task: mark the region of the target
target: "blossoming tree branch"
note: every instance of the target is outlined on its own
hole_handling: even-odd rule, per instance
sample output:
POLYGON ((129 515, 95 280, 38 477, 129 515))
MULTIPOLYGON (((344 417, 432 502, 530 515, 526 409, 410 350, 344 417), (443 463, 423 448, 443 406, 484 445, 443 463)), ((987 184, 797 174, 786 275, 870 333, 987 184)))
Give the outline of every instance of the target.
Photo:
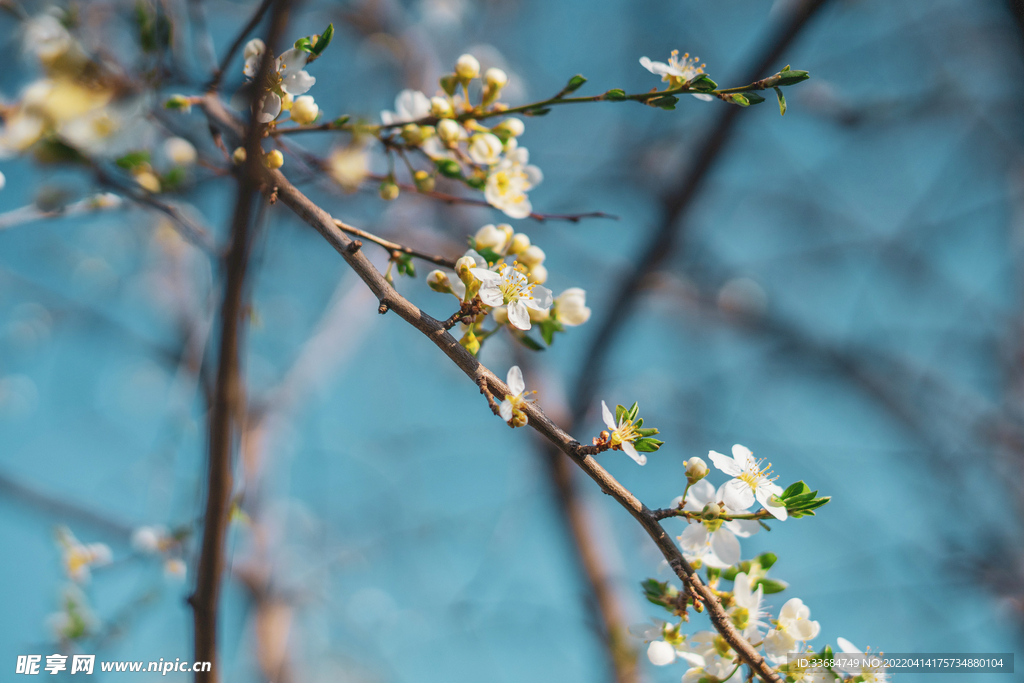
MULTIPOLYGON (((831 645, 817 643, 821 628, 799 597, 788 598, 773 615, 764 600, 789 588, 783 580, 769 574, 779 559, 773 552, 745 558, 741 541, 774 524, 810 517, 830 500, 800 480, 782 488, 770 465, 743 446, 687 459, 679 496, 663 508, 651 509, 613 478, 598 460, 619 451, 642 467, 650 457, 683 457, 658 438, 659 430, 643 421, 638 403, 599 403, 603 429, 587 438, 574 438, 548 419, 517 366, 508 369, 504 382, 476 359, 487 339, 502 333, 531 350, 541 350, 591 318, 585 290, 574 286, 556 294, 545 286, 550 265, 542 247, 508 223, 486 224, 467 237, 469 249, 453 259, 376 235, 334 217, 303 194, 288 177, 291 157, 299 168, 315 164, 346 192, 374 182, 383 201, 396 201, 404 189, 441 200, 486 204, 513 220, 546 217, 535 212, 529 194, 544 178, 523 144, 527 123, 566 105, 645 105, 668 111, 684 105, 754 106, 766 100, 758 93, 771 91, 785 115, 785 89, 808 79, 808 72, 788 68, 742 86, 720 88, 696 57, 674 51, 664 63, 641 57, 637 66, 658 78, 647 92, 629 93, 616 87, 592 96, 577 95, 588 79, 576 74, 553 96, 516 107, 501 99, 510 77, 466 53, 439 79, 435 93, 403 90, 378 120, 352 113, 322 111, 315 99, 317 62, 330 50, 334 28, 282 44, 288 2, 264 2, 230 49, 206 91, 192 94, 156 91, 109 55, 91 55, 75 37, 74 17, 58 10, 25 19, 25 42, 46 73, 4 108, 0 148, 7 156, 32 154, 42 162, 67 164, 90 173, 105 190, 81 210, 110 210, 126 199, 170 215, 180 233, 212 255, 219 255, 203 228, 175 208, 172 195, 200 169, 212 179, 235 177, 239 188, 230 241, 222 259, 226 281, 221 316, 221 348, 210 420, 210 468, 196 591, 190 600, 196 613, 196 659, 216 661, 217 600, 224 562, 225 529, 235 511, 229 500, 244 289, 255 195, 283 204, 320 233, 377 296, 380 313, 393 312, 425 335, 474 382, 493 413, 511 428, 531 427, 551 442, 632 515, 652 539, 675 575, 674 581, 644 580, 641 594, 666 617, 632 629, 655 666, 680 664, 683 683, 738 683, 744 680, 858 683, 888 680, 882 670, 831 667, 831 645), (416 260, 441 267, 426 274, 425 285, 438 294, 435 317, 417 308, 397 290, 397 278, 417 279, 416 260), (337 145, 324 159, 298 150, 285 141, 292 135, 316 131, 336 133, 337 145), (220 87, 238 55, 250 107, 235 110, 222 95, 220 87), (206 155, 174 130, 191 127, 203 116, 219 154, 206 155), (389 265, 381 273, 363 253, 364 240, 386 250, 389 265), (244 39, 270 9, 268 39, 244 39), (682 531, 673 539, 662 523, 680 524, 682 531), (378 159, 389 169, 382 176, 369 170, 378 159), (693 625, 706 614, 710 627, 693 625)), ((56 536, 71 586, 53 623, 56 636, 71 648, 97 628, 81 586, 113 558, 108 546, 82 543, 66 528, 56 536)), ((160 559, 168 576, 183 578, 189 532, 156 525, 136 529, 132 543, 139 553, 160 559)), ((143 2, 139 36, 143 46, 164 40, 157 15, 148 16, 143 2)), ((859 650, 840 637, 835 642, 844 653, 859 650)))

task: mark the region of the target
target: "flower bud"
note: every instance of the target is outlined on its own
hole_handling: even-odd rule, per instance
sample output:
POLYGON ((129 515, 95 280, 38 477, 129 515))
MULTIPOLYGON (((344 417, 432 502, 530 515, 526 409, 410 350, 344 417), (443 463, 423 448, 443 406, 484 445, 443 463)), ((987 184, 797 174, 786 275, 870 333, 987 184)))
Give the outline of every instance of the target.
POLYGON ((508 76, 504 71, 498 68, 492 67, 487 70, 485 74, 485 81, 488 87, 499 89, 503 88, 508 82, 508 76))
POLYGON ((447 98, 437 96, 430 99, 431 108, 429 113, 438 118, 445 118, 453 115, 453 109, 451 104, 447 98))
POLYGON ((524 265, 531 268, 544 262, 546 256, 543 250, 539 247, 535 245, 531 245, 520 254, 517 256, 517 260, 524 265))
POLYGON ((457 143, 461 137, 463 132, 461 126, 455 121, 451 119, 442 119, 437 125, 437 132, 442 141, 451 144, 457 143))
POLYGON ((586 291, 580 288, 570 288, 561 293, 554 301, 554 307, 558 321, 567 326, 578 326, 588 321, 591 315, 591 311, 586 305, 586 291))
POLYGON ((502 306, 493 309, 492 314, 495 321, 498 325, 503 325, 508 324, 509 321, 506 307, 502 306))
POLYGON ((295 99, 292 105, 291 112, 291 120, 300 125, 307 125, 313 123, 319 115, 319 108, 312 96, 304 95, 295 99))
POLYGON ((470 54, 464 54, 458 58, 455 66, 455 70, 457 77, 465 82, 477 77, 479 75, 480 67, 478 60, 470 54))
POLYGON ((506 240, 506 244, 510 242, 514 235, 514 230, 511 225, 505 223, 496 225, 497 229, 504 233, 506 240))
POLYGON ((519 118, 508 118, 503 121, 493 128, 496 133, 503 133, 508 136, 514 138, 522 135, 525 130, 525 124, 519 118))
POLYGON ((171 137, 164 141, 163 146, 164 153, 167 157, 174 165, 183 167, 192 165, 197 160, 197 153, 195 148, 188 140, 178 137, 171 137))
POLYGON ((164 107, 168 109, 177 110, 187 114, 191 111, 191 100, 182 94, 176 94, 169 97, 164 103, 164 107))
POLYGON ((273 170, 282 167, 284 163, 283 155, 280 150, 274 149, 264 155, 263 162, 266 167, 273 170))
POLYGON ((475 249, 479 250, 484 249, 489 249, 497 253, 501 253, 506 245, 508 238, 505 232, 496 227, 491 223, 480 228, 474 236, 475 249))
POLYGON ((709 503, 702 509, 701 518, 707 521, 716 520, 721 514, 721 507, 715 503, 709 503))
POLYGON ((451 283, 446 273, 440 270, 433 270, 427 276, 426 281, 429 287, 434 291, 442 293, 451 293, 451 283))
POLYGON ((379 191, 380 197, 386 201, 391 201, 395 199, 399 196, 400 190, 397 184, 391 180, 385 180, 380 186, 379 191))
POLYGON ((247 153, 244 147, 237 147, 232 154, 232 158, 233 162, 237 165, 241 165, 246 161, 247 157, 247 153))
POLYGON ((433 192, 435 185, 435 179, 433 175, 423 170, 419 170, 414 173, 413 179, 417 189, 421 192, 433 192))
POLYGON ((525 233, 515 233, 510 243, 508 250, 508 254, 513 255, 519 254, 526 250, 530 245, 530 239, 525 233))
POLYGON ((423 139, 422 134, 421 127, 415 124, 410 123, 405 125, 401 130, 401 135, 404 140, 411 145, 416 146, 422 143, 423 139))
POLYGON ((535 284, 542 285, 548 280, 548 272, 545 266, 539 264, 532 267, 531 268, 528 273, 528 281, 535 284))
POLYGON ((290 93, 286 93, 281 96, 281 111, 291 111, 294 102, 294 98, 290 93))
POLYGON ((142 170, 134 174, 135 181, 145 190, 150 193, 159 193, 161 190, 161 184, 159 179, 151 170, 142 170))
POLYGON ((470 269, 477 267, 476 261, 470 256, 463 256, 456 261, 455 266, 455 272, 466 286, 467 292, 466 291, 467 300, 472 300, 471 291, 474 296, 473 287, 475 281, 475 276, 470 269))
POLYGON ((708 475, 709 469, 705 461, 701 458, 696 456, 689 459, 685 465, 685 470, 688 481, 691 485, 702 479, 708 475))
POLYGON ((545 321, 549 319, 550 315, 549 309, 539 310, 531 308, 528 308, 528 314, 531 321, 537 323, 545 321))

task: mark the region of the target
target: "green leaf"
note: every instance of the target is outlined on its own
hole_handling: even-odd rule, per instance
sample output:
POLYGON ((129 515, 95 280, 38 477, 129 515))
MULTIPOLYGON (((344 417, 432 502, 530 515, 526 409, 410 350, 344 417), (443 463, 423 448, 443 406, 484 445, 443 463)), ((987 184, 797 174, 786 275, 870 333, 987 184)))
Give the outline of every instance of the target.
POLYGON ((161 180, 162 187, 166 190, 172 190, 181 186, 186 177, 186 172, 184 168, 176 167, 171 169, 165 174, 161 180))
POLYGON ((563 95, 572 93, 579 89, 582 85, 586 83, 588 80, 579 73, 571 78, 563 89, 561 94, 563 95))
POLYGON ((485 248, 481 249, 477 249, 477 251, 488 263, 492 265, 502 258, 501 255, 489 248, 485 248))
POLYGON ((645 437, 646 438, 641 438, 634 441, 634 446, 638 452, 643 452, 648 453, 657 451, 664 442, 653 438, 645 437))
POLYGON ((557 319, 548 317, 550 318, 541 322, 539 326, 543 340, 549 347, 553 342, 555 333, 563 331, 564 329, 561 323, 557 321, 557 319))
POLYGON ((808 71, 798 70, 793 70, 785 69, 778 74, 779 78, 775 84, 781 86, 790 86, 808 79, 810 78, 808 71))
POLYGON ((655 428, 638 428, 636 431, 643 437, 647 437, 652 436, 659 433, 659 430, 655 428))
POLYGON ((330 23, 328 26, 320 36, 316 44, 313 48, 312 53, 317 56, 320 56, 332 41, 334 33, 333 23, 330 23))
POLYGON ((763 589, 763 593, 767 595, 782 592, 789 586, 786 582, 772 579, 763 578, 755 582, 755 583, 751 588, 755 591, 757 586, 761 586, 763 589))
POLYGON ((627 411, 625 407, 621 405, 616 405, 615 415, 616 423, 621 423, 625 418, 627 411))
POLYGON ((762 103, 765 101, 765 98, 754 92, 747 92, 745 94, 748 101, 750 105, 754 105, 762 103))
POLYGON ((632 421, 634 421, 637 419, 638 409, 638 402, 634 402, 634 404, 630 408, 627 413, 627 418, 632 421))
POLYGON ((626 95, 623 89, 613 89, 604 93, 603 96, 604 99, 610 101, 622 101, 626 99, 626 95))
POLYGON ((313 52, 312 44, 309 37, 304 37, 295 41, 293 47, 297 50, 303 51, 309 53, 313 52))
POLYGON ((466 185, 474 189, 481 190, 485 187, 487 182, 486 177, 475 177, 464 178, 463 180, 466 185))
POLYGON ((150 153, 146 150, 137 150, 128 153, 117 159, 115 163, 120 167, 129 170, 137 167, 150 161, 150 153))
POLYGON ((461 178, 462 174, 462 169, 459 163, 451 159, 435 159, 435 165, 439 173, 445 177, 454 178, 461 178))
POLYGON ((674 110, 679 98, 671 95, 669 96, 664 96, 650 101, 650 105, 666 110, 674 110))
POLYGON ((719 85, 705 74, 701 74, 687 84, 690 90, 701 92, 713 92, 719 85))
POLYGON ((777 556, 773 553, 767 552, 761 554, 756 558, 761 567, 766 570, 770 569, 777 561, 777 556))
POLYGON ((549 108, 538 107, 524 111, 523 114, 527 116, 533 117, 537 117, 546 115, 552 110, 549 108))
POLYGON ((346 123, 350 120, 350 115, 344 115, 339 117, 332 122, 332 125, 340 127, 346 123))
POLYGON ((722 577, 726 580, 733 581, 740 572, 739 568, 735 566, 731 566, 723 571, 722 577))
POLYGON ((803 494, 810 491, 810 488, 802 480, 788 486, 779 497, 784 500, 794 496, 803 494))
POLYGON ((785 115, 787 108, 785 97, 782 91, 779 87, 775 87, 774 89, 778 99, 780 111, 780 115, 785 115))

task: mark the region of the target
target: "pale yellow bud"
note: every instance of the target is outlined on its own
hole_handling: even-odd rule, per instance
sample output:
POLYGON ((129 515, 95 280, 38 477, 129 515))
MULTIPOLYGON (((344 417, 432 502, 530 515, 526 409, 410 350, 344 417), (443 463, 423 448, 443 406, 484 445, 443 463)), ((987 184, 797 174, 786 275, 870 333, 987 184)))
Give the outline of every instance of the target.
POLYGON ((491 223, 480 228, 474 236, 474 243, 477 250, 485 249, 489 249, 497 253, 501 253, 508 239, 504 231, 498 228, 491 223))
POLYGON ((543 310, 539 310, 531 308, 528 308, 528 314, 531 321, 536 323, 546 321, 550 316, 550 311, 547 309, 543 310))
POLYGON ((701 457, 692 457, 686 462, 685 471, 688 481, 691 485, 707 476, 709 472, 706 462, 701 457))
POLYGON ((284 163, 283 155, 280 150, 275 149, 265 154, 263 158, 263 162, 266 167, 273 170, 282 167, 284 163))
POLYGON ((544 251, 539 247, 535 245, 531 245, 520 254, 518 255, 517 260, 524 265, 532 269, 535 266, 542 264, 546 257, 544 251))
POLYGON ((381 184, 379 192, 382 199, 386 201, 391 201, 399 197, 400 189, 397 184, 389 180, 386 180, 381 184))
POLYGON ((492 316, 498 325, 503 325, 508 324, 509 321, 507 313, 507 308, 503 306, 492 309, 492 316))
POLYGON ((440 270, 435 270, 428 274, 426 281, 428 285, 432 290, 443 293, 451 293, 451 286, 450 281, 446 273, 440 270))
POLYGON ((164 141, 163 147, 165 155, 175 165, 184 167, 192 165, 197 160, 197 153, 195 148, 188 140, 178 137, 171 137, 164 141))
POLYGON ((500 89, 504 87, 508 82, 508 76, 503 70, 492 67, 487 70, 485 74, 485 81, 489 87, 500 89))
POLYGON ((422 192, 433 192, 435 185, 435 177, 425 170, 419 170, 414 173, 414 182, 418 190, 422 192))
POLYGON ((441 97, 434 97, 430 99, 431 107, 431 114, 438 118, 443 118, 453 116, 453 109, 451 104, 447 98, 441 97))
POLYGON ((291 120, 300 125, 307 125, 313 123, 319 115, 319 108, 312 96, 305 95, 295 99, 291 109, 291 120))
POLYGON ((462 135, 462 128, 458 123, 451 119, 444 119, 437 124, 437 132, 442 141, 451 144, 456 143, 462 135))
POLYGON ((241 165, 246 161, 247 157, 247 153, 244 147, 237 147, 232 154, 232 158, 233 162, 237 165, 241 165))
POLYGON ((526 250, 531 245, 529 237, 523 233, 515 233, 510 243, 508 250, 508 254, 513 255, 519 254, 526 250))
POLYGON ((464 81, 468 81, 479 76, 480 66, 478 60, 470 54, 464 54, 458 58, 455 67, 455 71, 458 77, 464 81))
POLYGON ((415 146, 420 144, 423 140, 420 126, 411 123, 404 126, 401 131, 402 138, 408 143, 415 146))
POLYGON ((545 266, 539 264, 531 267, 528 273, 528 282, 536 284, 544 284, 548 278, 548 272, 545 266))
POLYGON ((510 137, 517 137, 523 134, 525 130, 525 124, 519 118, 509 118, 500 123, 494 128, 495 132, 504 133, 510 137))
POLYGON ((159 193, 161 190, 161 184, 159 179, 155 174, 148 170, 143 170, 143 171, 136 173, 134 177, 139 186, 148 192, 153 193, 159 193))

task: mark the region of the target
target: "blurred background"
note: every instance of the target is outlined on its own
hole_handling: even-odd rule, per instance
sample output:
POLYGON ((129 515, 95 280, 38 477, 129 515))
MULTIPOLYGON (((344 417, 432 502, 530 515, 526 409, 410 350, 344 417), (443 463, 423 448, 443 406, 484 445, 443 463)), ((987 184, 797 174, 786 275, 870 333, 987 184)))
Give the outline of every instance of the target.
MULTIPOLYGON (((637 63, 641 55, 664 61, 673 48, 699 55, 719 85, 740 85, 791 64, 813 78, 788 90, 785 118, 772 100, 748 109, 687 98, 672 112, 626 103, 557 108, 546 117, 528 119, 521 141, 546 179, 530 196, 539 213, 608 212, 618 220, 510 221, 546 251, 551 288, 585 287, 593 317, 538 354, 493 337, 480 359, 499 375, 518 362, 544 408, 583 441, 601 430, 599 404, 636 402, 667 443, 642 469, 617 451, 598 456, 603 465, 653 509, 683 493, 685 459, 742 443, 771 462, 783 485, 801 479, 834 499, 813 518, 789 521, 743 541, 744 558, 770 550, 780 558, 770 574, 790 587, 766 599, 775 613, 789 597, 801 597, 822 626, 816 647, 840 637, 885 652, 1021 652, 1024 617, 1024 341, 1024 68, 1024 5, 1016 0, 890 2, 885 0, 549 1, 300 2, 286 34, 292 38, 337 28, 331 49, 309 69, 324 116, 377 117, 406 86, 434 93, 438 79, 466 51, 511 75, 505 99, 514 105, 549 97, 577 72, 591 79, 579 94, 647 90, 658 82, 637 63)), ((250 411, 238 464, 221 633, 223 678, 230 681, 672 681, 683 668, 654 668, 622 628, 660 614, 640 596, 639 581, 671 575, 635 521, 524 430, 507 430, 457 368, 396 315, 377 316, 377 302, 321 237, 279 205, 268 208, 256 243, 244 364, 250 411)), ((63 524, 83 543, 106 542, 114 556, 81 590, 95 620, 76 648, 104 659, 188 659, 192 650, 191 592, 206 473, 206 386, 213 366, 221 271, 208 254, 182 238, 169 215, 139 202, 54 216, 45 212, 117 186, 87 169, 13 156, 0 162, 7 182, 0 199, 0 657, 8 667, 18 654, 55 652, 66 580, 54 529, 63 524), (183 534, 184 579, 129 544, 134 529, 158 524, 183 534)), ((406 192, 390 204, 379 199, 375 183, 348 195, 293 155, 282 169, 331 214, 381 235, 454 258, 481 224, 506 221, 493 209, 442 203, 406 192)), ((158 6, 174 27, 160 93, 197 93, 257 3, 167 0, 158 6)), ((224 244, 235 196, 200 112, 167 113, 155 103, 138 140, 174 133, 193 140, 203 159, 165 200, 224 244)), ((79 40, 129 68, 152 68, 154 57, 139 51, 134 2, 72 3, 79 40)), ((41 73, 25 49, 25 16, 44 14, 49 4, 3 2, 0 89, 10 102, 41 73)), ((451 300, 426 289, 422 262, 416 279, 399 278, 398 289, 435 318, 450 316, 451 300)), ((326 132, 288 140, 294 149, 324 156, 341 136, 326 132)), ((900 675, 895 680, 968 681, 968 674, 900 675)), ((224 81, 227 96, 242 87, 240 58, 224 81)), ((383 270, 387 255, 367 244, 363 249, 383 270)))

